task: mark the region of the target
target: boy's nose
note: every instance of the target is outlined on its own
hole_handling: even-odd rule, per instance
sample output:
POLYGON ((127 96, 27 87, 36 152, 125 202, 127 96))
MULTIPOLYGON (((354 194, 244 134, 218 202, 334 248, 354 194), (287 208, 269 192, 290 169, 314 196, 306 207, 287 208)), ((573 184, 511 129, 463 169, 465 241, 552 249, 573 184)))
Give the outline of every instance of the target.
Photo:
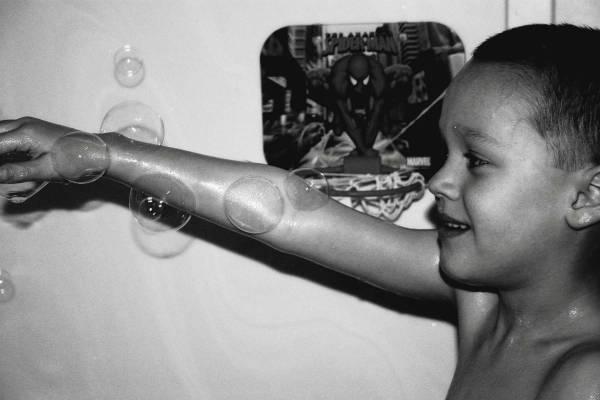
POLYGON ((455 176, 447 162, 430 180, 428 186, 429 191, 437 198, 445 198, 449 200, 457 200, 460 195, 459 187, 455 176))

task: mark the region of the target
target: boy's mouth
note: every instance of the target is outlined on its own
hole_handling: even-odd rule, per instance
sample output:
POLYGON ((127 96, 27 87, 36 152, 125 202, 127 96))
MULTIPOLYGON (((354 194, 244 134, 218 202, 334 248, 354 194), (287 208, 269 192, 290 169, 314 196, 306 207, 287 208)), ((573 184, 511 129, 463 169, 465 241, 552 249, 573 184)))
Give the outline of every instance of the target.
POLYGON ((441 238, 449 238, 457 236, 462 234, 470 230, 470 226, 462 222, 452 218, 447 215, 440 212, 439 216, 441 225, 438 231, 441 238))

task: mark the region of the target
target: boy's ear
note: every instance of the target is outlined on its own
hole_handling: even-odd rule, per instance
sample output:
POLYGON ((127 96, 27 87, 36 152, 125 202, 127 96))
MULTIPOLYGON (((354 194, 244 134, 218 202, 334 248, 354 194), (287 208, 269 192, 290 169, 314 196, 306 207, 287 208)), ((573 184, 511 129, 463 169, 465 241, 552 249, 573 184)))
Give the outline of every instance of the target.
POLYGON ((595 168, 587 171, 582 178, 582 185, 574 203, 573 203, 568 211, 566 218, 567 222, 571 228, 579 230, 600 222, 600 167, 595 168))

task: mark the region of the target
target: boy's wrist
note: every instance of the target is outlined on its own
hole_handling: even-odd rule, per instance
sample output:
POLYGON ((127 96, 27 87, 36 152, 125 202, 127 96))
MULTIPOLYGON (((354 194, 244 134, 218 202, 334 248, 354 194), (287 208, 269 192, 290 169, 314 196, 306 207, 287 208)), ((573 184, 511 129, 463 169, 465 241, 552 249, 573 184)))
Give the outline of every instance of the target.
POLYGON ((156 146, 136 141, 116 132, 100 133, 99 137, 106 143, 110 160, 105 176, 110 179, 116 180, 126 184, 131 184, 139 172, 139 165, 143 154, 156 146))
POLYGON ((105 176, 108 178, 115 178, 119 169, 119 165, 122 163, 121 159, 123 159, 123 153, 127 151, 127 143, 129 139, 118 133, 112 132, 98 134, 99 136, 107 145, 110 162, 106 171, 105 176))
POLYGON ((81 131, 74 131, 61 136, 53 142, 52 147, 49 152, 53 171, 59 177, 68 182, 80 184, 84 184, 93 182, 99 179, 104 175, 108 168, 110 163, 110 158, 107 145, 98 135, 88 133, 81 131))

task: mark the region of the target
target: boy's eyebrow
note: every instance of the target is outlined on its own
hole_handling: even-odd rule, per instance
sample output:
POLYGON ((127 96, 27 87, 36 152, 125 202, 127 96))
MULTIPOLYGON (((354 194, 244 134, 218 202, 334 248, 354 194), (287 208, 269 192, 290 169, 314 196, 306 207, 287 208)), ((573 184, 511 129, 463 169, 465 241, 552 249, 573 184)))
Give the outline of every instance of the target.
POLYGON ((463 126, 457 124, 453 126, 453 130, 462 135, 466 139, 472 140, 472 141, 484 144, 489 144, 495 146, 502 147, 501 143, 495 138, 489 135, 479 131, 463 126))

